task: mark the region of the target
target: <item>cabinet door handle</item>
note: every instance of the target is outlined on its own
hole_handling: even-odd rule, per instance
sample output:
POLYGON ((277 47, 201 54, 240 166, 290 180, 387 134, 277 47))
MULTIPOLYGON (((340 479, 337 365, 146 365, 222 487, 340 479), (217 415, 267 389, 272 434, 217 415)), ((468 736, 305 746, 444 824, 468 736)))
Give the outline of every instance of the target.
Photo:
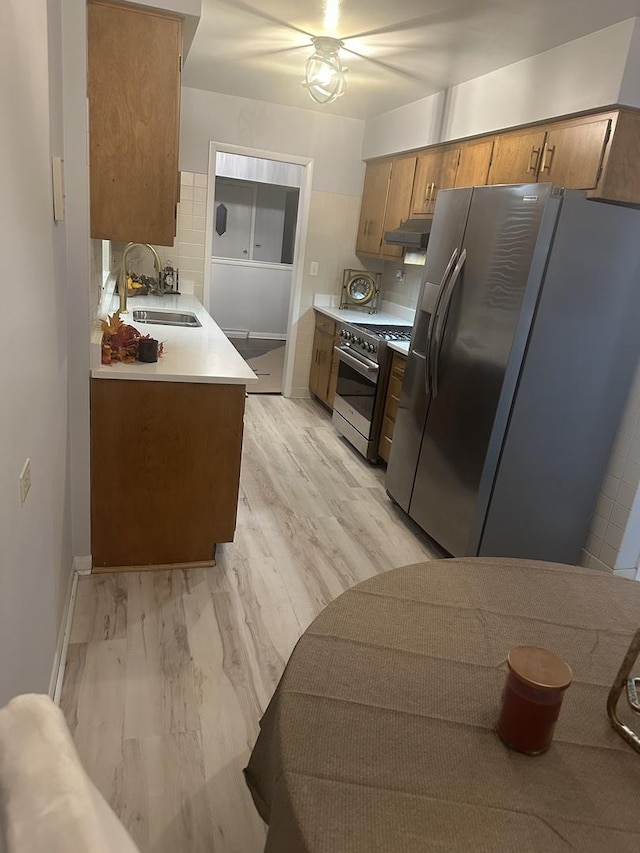
POLYGON ((527 171, 528 172, 536 173, 541 151, 540 147, 532 146, 527 171))
POLYGON ((556 149, 556 145, 550 146, 545 145, 544 151, 543 152, 542 163, 540 171, 542 172, 545 170, 550 171, 552 160, 556 149), (549 155, 548 162, 547 161, 547 154, 549 155))
POLYGON ((433 181, 430 199, 431 202, 435 202, 437 191, 436 183, 434 182, 433 181))

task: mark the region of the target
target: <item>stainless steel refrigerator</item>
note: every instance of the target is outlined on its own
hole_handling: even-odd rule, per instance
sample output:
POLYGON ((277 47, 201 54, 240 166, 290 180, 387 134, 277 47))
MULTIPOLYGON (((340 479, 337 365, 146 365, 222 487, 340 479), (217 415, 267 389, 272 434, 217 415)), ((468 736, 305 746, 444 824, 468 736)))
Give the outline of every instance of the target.
POLYGON ((578 562, 640 349, 640 210, 588 200, 584 192, 563 190, 547 183, 444 190, 438 195, 386 477, 387 493, 437 542, 452 555, 515 556, 573 563, 578 562))

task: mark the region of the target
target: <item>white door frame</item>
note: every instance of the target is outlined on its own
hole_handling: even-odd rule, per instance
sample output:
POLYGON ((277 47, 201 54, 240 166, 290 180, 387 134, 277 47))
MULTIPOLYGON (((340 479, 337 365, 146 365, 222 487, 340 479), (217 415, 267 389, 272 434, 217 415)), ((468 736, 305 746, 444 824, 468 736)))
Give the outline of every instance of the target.
POLYGON ((228 153, 295 164, 304 166, 304 176, 300 189, 292 274, 291 294, 287 330, 282 387, 282 395, 289 398, 292 392, 297 335, 302 289, 313 174, 313 159, 309 158, 211 141, 209 145, 208 184, 206 218, 204 287, 203 301, 206 310, 210 312, 211 296, 211 268, 214 214, 216 155, 218 151, 228 153))

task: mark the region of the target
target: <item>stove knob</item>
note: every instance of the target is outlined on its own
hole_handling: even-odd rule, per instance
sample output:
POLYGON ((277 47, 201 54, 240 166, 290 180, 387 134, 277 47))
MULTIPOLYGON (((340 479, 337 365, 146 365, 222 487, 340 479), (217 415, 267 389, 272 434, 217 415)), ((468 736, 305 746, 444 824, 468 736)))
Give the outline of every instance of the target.
POLYGON ((371 343, 367 343, 367 351, 372 352, 374 351, 374 345, 371 343))

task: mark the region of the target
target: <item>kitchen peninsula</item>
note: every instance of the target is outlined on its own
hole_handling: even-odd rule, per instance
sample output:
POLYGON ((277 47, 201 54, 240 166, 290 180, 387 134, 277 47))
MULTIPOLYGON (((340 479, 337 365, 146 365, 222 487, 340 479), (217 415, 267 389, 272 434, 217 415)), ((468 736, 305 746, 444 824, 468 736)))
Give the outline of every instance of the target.
MULTIPOLYGON (((92 339, 91 405, 91 526, 93 572, 214 565, 216 544, 233 540, 236 522, 246 386, 258 378, 198 301, 187 295, 161 297, 147 296, 129 300, 129 311, 122 320, 163 343, 164 352, 158 362, 104 365, 100 362, 101 333, 97 327, 92 339), (132 313, 139 309, 190 312, 197 317, 200 327, 185 327, 136 322, 132 313)), ((107 312, 111 315, 118 307, 114 298, 107 312)))

